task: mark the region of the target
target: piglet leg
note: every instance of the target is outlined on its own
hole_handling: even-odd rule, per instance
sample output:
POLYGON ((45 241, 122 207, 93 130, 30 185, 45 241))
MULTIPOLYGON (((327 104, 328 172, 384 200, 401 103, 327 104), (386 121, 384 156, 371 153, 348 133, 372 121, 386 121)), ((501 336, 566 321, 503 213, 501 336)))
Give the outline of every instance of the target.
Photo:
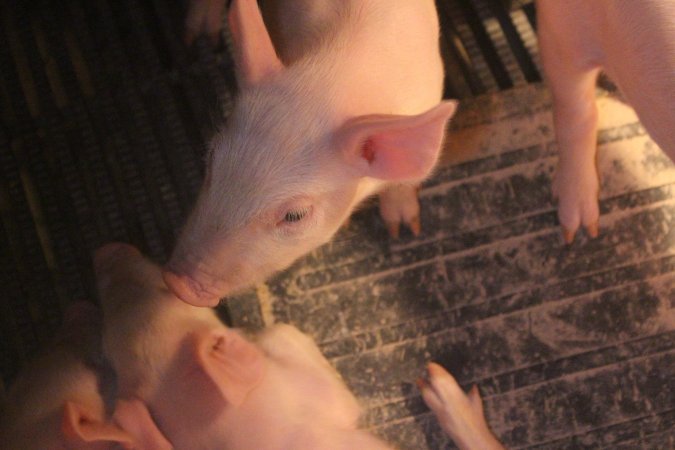
POLYGON ((398 238, 401 222, 405 225, 412 231, 413 235, 418 236, 421 231, 420 212, 420 208, 417 195, 418 187, 413 185, 396 184, 392 184, 379 194, 379 204, 380 214, 383 219, 392 238, 398 238))
POLYGON ((490 430, 485 420, 481 398, 476 385, 471 389, 468 395, 459 386, 453 376, 438 364, 430 363, 428 367, 428 380, 418 380, 424 401, 434 413, 441 427, 453 440, 460 450, 503 450, 504 448, 494 436, 490 430))
POLYGON ((597 236, 599 215, 598 200, 599 180, 596 162, 596 140, 598 115, 595 99, 595 85, 599 70, 598 62, 585 46, 583 41, 570 37, 569 33, 574 29, 569 22, 569 17, 558 14, 556 9, 542 7, 539 11, 539 41, 543 68, 552 93, 553 107, 553 116, 558 146, 559 160, 553 184, 553 195, 558 198, 558 213, 565 241, 571 243, 578 228, 583 225, 591 237, 597 236))
POLYGON ((596 145, 597 111, 594 95, 597 71, 581 74, 574 79, 565 80, 562 84, 567 86, 554 86, 554 120, 558 145, 559 159, 553 182, 553 194, 558 200, 558 217, 563 230, 563 236, 567 244, 572 242, 577 229, 581 226, 585 227, 589 236, 597 237, 598 232, 599 210, 598 206, 599 178, 596 161, 596 145))

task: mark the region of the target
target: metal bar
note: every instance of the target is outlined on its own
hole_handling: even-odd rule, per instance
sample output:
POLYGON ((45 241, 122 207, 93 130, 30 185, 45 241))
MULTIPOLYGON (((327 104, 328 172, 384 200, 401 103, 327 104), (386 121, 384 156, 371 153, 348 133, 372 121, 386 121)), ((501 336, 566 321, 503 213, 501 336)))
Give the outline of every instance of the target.
POLYGON ((528 83, 541 81, 541 77, 528 52, 521 38, 512 21, 508 11, 502 5, 495 0, 486 0, 492 12, 497 19, 513 53, 528 83))
POLYGON ((509 76, 508 72, 504 66, 493 43, 486 31, 473 6, 469 0, 458 0, 458 3, 462 10, 465 18, 475 37, 475 38, 484 54, 486 61, 491 72, 495 78, 500 89, 505 89, 513 87, 513 83, 509 76))

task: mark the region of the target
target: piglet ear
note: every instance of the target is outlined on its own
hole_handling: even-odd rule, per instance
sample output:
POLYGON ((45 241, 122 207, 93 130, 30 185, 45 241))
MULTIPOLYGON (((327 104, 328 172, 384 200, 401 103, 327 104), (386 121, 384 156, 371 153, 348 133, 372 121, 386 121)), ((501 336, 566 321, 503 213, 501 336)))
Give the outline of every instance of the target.
POLYGON ((233 39, 238 79, 241 86, 251 86, 274 74, 278 73, 283 69, 283 65, 277 55, 257 4, 256 0, 233 0, 228 17, 229 24, 233 39))
POLYGON ((144 402, 137 399, 125 399, 117 401, 113 417, 115 424, 125 431, 133 439, 130 448, 141 450, 171 450, 174 448, 158 428, 144 402))
POLYGON ((107 422, 97 416, 94 412, 87 409, 84 405, 71 401, 67 401, 64 406, 61 424, 61 431, 70 448, 81 448, 85 447, 87 443, 92 444, 96 442, 102 442, 119 443, 129 447, 134 441, 133 437, 116 424, 107 422))
POLYGON ((446 124, 457 108, 457 101, 445 101, 425 113, 413 116, 377 115, 360 116, 346 122, 336 135, 336 145, 341 149, 346 160, 358 169, 361 175, 386 181, 407 182, 418 182, 429 175, 438 158, 445 133, 446 124))
POLYGON ((231 329, 218 330, 211 330, 195 335, 196 353, 197 361, 207 375, 217 387, 227 402, 235 407, 241 405, 248 394, 262 379, 265 369, 265 363, 264 356, 260 349, 237 332, 231 329))

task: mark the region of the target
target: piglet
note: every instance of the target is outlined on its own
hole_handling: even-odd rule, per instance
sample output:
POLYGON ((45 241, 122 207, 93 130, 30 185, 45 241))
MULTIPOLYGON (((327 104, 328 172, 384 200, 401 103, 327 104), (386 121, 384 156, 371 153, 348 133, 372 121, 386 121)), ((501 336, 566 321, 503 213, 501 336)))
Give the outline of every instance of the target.
MULTIPOLYGON (((447 122, 457 109, 454 101, 441 102, 443 71, 439 50, 439 26, 434 0, 293 0, 267 1, 274 44, 255 0, 233 0, 228 16, 235 45, 236 71, 241 90, 230 119, 210 142, 205 179, 196 203, 163 275, 167 284, 178 297, 192 305, 216 305, 219 298, 261 280, 329 240, 361 201, 376 192, 381 192, 380 211, 392 235, 397 236, 400 222, 407 224, 416 235, 420 230, 416 185, 429 175, 437 161, 447 122)), ((219 23, 211 16, 223 10, 224 0, 192 0, 187 26, 190 37, 203 30, 213 35, 219 23)))
POLYGON ((66 319, 57 341, 44 353, 27 365, 10 388, 0 412, 0 447, 4 450, 63 450, 108 449, 122 443, 126 448, 139 448, 133 436, 113 421, 106 410, 111 400, 111 386, 104 383, 111 376, 105 376, 100 357, 100 313, 92 304, 80 302, 73 305, 65 314, 66 319))
POLYGON ((606 71, 635 109, 641 121, 654 140, 671 158, 675 160, 675 3, 671 0, 566 0, 537 0, 537 8, 539 43, 544 71, 552 92, 554 119, 559 150, 559 161, 553 187, 554 193, 559 199, 558 213, 565 241, 571 243, 580 224, 585 227, 589 235, 595 237, 598 233, 599 208, 598 204, 599 178, 596 165, 596 133, 598 112, 595 101, 595 83, 600 70, 606 71))
MULTIPOLYGON (((176 449, 283 450, 392 450, 390 446, 371 434, 356 427, 361 412, 357 401, 311 338, 289 325, 278 324, 267 328, 250 338, 238 330, 225 327, 211 309, 194 307, 181 301, 166 288, 162 281, 159 267, 143 258, 135 248, 122 244, 110 244, 98 250, 96 257, 97 282, 105 312, 104 349, 118 373, 120 403, 134 406, 115 413, 120 424, 145 424, 136 428, 138 440, 151 449, 157 439, 166 438, 176 449)), ((464 449, 502 449, 486 424, 478 391, 474 389, 467 397, 449 373, 438 365, 430 364, 427 377, 420 384, 424 399, 436 415, 443 429, 464 449)))
POLYGON ((356 400, 310 338, 288 325, 273 325, 251 339, 238 330, 224 326, 211 309, 191 306, 180 300, 164 285, 159 267, 143 258, 135 248, 122 244, 110 244, 97 251, 95 262, 98 287, 104 310, 104 350, 118 374, 119 398, 133 407, 115 414, 120 424, 133 424, 150 417, 160 433, 141 435, 140 440, 150 447, 158 436, 166 438, 174 448, 183 450, 200 449, 261 450, 370 449, 375 450, 389 448, 377 438, 356 427, 360 411, 356 400))

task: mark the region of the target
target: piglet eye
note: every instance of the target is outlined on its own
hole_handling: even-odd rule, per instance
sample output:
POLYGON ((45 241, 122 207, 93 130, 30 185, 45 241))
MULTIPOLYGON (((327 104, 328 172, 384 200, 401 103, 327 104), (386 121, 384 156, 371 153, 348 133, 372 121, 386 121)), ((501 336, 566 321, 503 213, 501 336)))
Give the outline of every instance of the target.
POLYGON ((304 218, 307 214, 309 211, 308 207, 303 209, 297 210, 292 210, 287 212, 284 217, 284 221, 288 223, 291 223, 298 222, 304 218))

